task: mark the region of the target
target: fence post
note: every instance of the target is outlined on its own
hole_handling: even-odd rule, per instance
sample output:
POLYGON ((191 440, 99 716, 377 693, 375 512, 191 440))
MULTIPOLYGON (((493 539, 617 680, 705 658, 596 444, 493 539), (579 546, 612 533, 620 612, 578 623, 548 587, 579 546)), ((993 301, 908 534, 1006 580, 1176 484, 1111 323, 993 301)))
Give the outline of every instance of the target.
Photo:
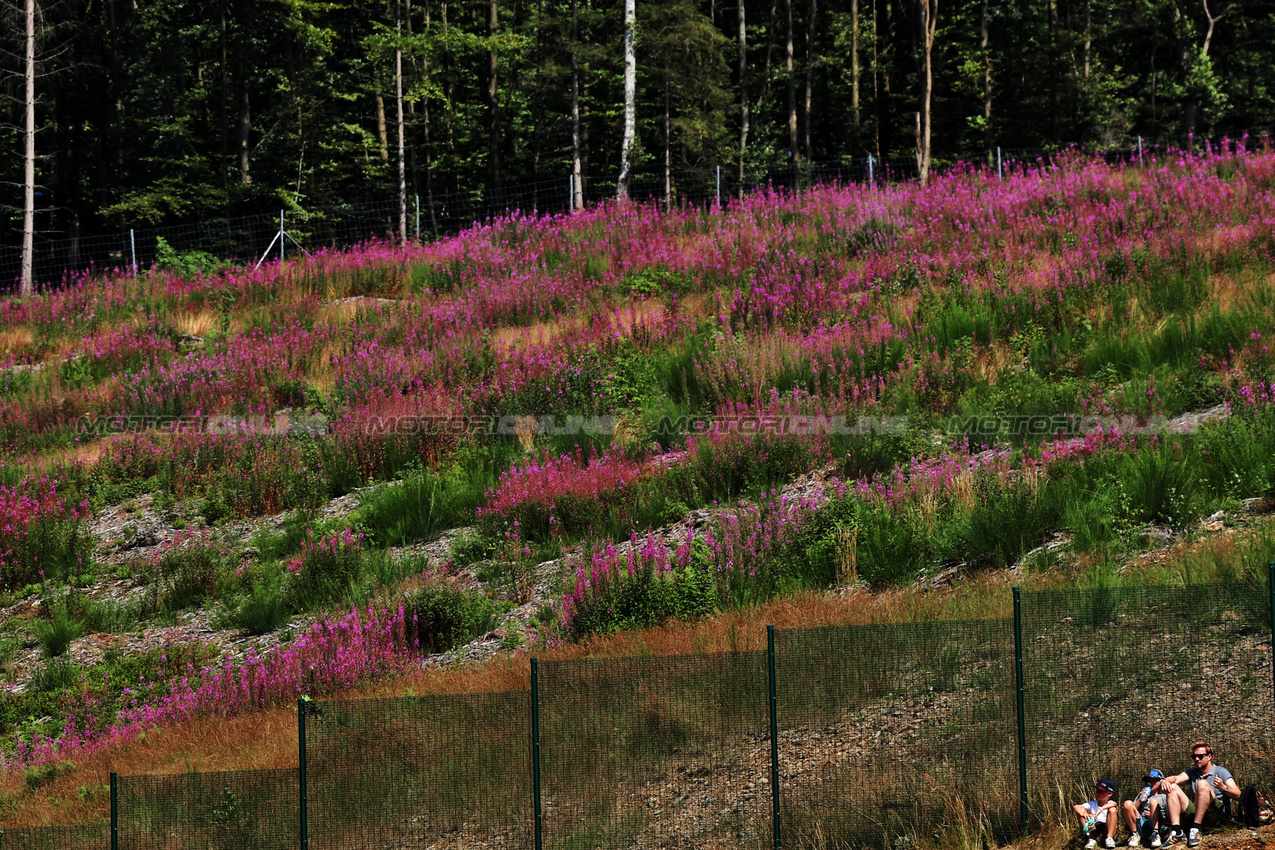
POLYGON ((1002 157, 1002 152, 1001 147, 997 146, 997 165, 998 179, 1003 180, 1002 157))
POLYGON ((308 803, 307 792, 306 727, 307 699, 303 695, 297 700, 298 714, 299 751, 299 820, 300 846, 301 850, 308 850, 308 803))
POLYGON ((132 270, 135 277, 138 273, 137 258, 135 244, 135 233, 134 229, 130 228, 130 247, 132 263, 132 270))
POLYGON ((568 211, 575 212, 575 175, 571 174, 569 177, 569 184, 568 211))
POLYGON ((1138 138, 1138 158, 1139 166, 1142 167, 1143 165, 1143 149, 1142 138, 1140 135, 1138 138))
POLYGON ((874 184, 874 159, 872 155, 869 155, 867 159, 868 169, 868 183, 871 188, 874 184))
POLYGON ((538 659, 534 657, 531 660, 531 739, 534 842, 535 850, 542 850, 542 818, 540 776, 540 763, 538 669, 538 659))
POLYGON ((1018 732, 1018 751, 1020 794, 1020 815, 1022 836, 1026 836, 1028 832, 1028 806, 1027 761, 1023 662, 1021 589, 1015 585, 1013 592, 1015 664, 1016 698, 1016 708, 1018 732))
POLYGON ((109 776, 110 788, 110 846, 111 850, 118 850, 119 846, 118 839, 118 775, 115 771, 111 771, 109 776))
POLYGON ((771 752, 772 819, 773 829, 773 850, 780 850, 781 846, 779 771, 777 708, 777 691, 775 657, 775 632, 773 624, 767 626, 768 647, 768 685, 771 752))
POLYGON ((721 192, 720 188, 721 180, 721 165, 716 165, 716 188, 715 193, 716 199, 716 203, 719 208, 721 207, 721 192))
POLYGON ((419 194, 414 194, 415 204, 415 238, 418 243, 420 242, 420 201, 419 194))
POLYGON ((284 211, 281 209, 279 219, 279 231, 280 253, 279 257, 281 266, 285 258, 285 248, 284 244, 286 231, 284 221, 284 211))

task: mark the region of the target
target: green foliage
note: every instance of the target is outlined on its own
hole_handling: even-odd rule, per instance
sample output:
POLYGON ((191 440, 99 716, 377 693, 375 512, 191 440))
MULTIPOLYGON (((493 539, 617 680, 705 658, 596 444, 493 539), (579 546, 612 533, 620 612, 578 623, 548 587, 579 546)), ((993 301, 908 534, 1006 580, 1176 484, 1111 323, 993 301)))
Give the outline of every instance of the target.
POLYGON ((467 593, 451 585, 433 584, 412 593, 403 600, 403 608, 406 619, 415 633, 415 639, 421 652, 429 654, 449 651, 487 632, 495 625, 497 610, 493 601, 481 594, 467 593))
POLYGON ((272 571, 260 571, 253 582, 249 583, 246 595, 235 604, 230 615, 230 622, 238 628, 244 629, 249 635, 259 635, 271 632, 285 625, 289 618, 289 611, 283 596, 283 583, 279 573, 272 571))
POLYGON ((200 602, 214 591, 224 565, 224 558, 221 549, 207 540, 192 534, 185 534, 177 538, 164 548, 152 565, 148 597, 151 609, 158 611, 175 611, 182 610, 200 602))
POLYGON ((353 533, 348 529, 341 533, 309 537, 303 546, 302 551, 289 562, 288 568, 292 575, 285 586, 283 597, 286 607, 291 611, 298 612, 315 609, 327 604, 345 599, 354 591, 362 578, 365 560, 362 535, 353 533))
POLYGON ((23 777, 28 789, 34 791, 53 781, 59 777, 77 770, 77 766, 74 762, 67 760, 59 760, 27 768, 23 772, 23 777))
POLYGON ((82 635, 84 631, 83 623, 76 617, 66 597, 62 597, 48 604, 45 611, 46 616, 36 621, 35 632, 45 658, 52 659, 62 655, 68 650, 71 642, 82 635))
POLYGON ((1177 447, 1161 444, 1140 451, 1132 455, 1122 481, 1129 500, 1129 508, 1134 519, 1144 522, 1162 522, 1176 529, 1187 529, 1199 516, 1200 504, 1197 500, 1197 471, 1191 455, 1177 447))
POLYGON ((161 271, 169 272, 184 278, 194 278, 201 275, 207 276, 217 272, 231 264, 206 252, 197 250, 178 252, 162 237, 158 237, 154 267, 161 271))

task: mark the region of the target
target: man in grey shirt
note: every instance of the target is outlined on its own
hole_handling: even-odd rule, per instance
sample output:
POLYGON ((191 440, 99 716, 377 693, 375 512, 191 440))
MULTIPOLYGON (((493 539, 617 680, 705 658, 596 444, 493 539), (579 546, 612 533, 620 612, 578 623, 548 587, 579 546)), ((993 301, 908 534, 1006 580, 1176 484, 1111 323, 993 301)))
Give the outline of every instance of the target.
POLYGON ((1184 838, 1180 824, 1182 813, 1192 813, 1194 820, 1186 838, 1187 848, 1193 848, 1201 844, 1200 829, 1208 815, 1220 821, 1230 810, 1230 799, 1238 799, 1242 792, 1229 770, 1213 763, 1213 749, 1204 741, 1196 741, 1191 746, 1194 766, 1163 781, 1161 786, 1167 795, 1167 805, 1171 827, 1167 843, 1172 844, 1184 838), (1181 787, 1185 782, 1190 784, 1190 797, 1181 787))

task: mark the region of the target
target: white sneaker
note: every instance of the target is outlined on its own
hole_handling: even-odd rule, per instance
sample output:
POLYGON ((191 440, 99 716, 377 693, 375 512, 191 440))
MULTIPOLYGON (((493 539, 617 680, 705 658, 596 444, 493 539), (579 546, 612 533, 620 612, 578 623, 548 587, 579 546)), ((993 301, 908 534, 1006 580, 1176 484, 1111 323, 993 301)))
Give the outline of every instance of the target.
POLYGON ((1161 847, 1162 843, 1162 839, 1158 830, 1157 830, 1152 833, 1150 847, 1154 850, 1161 847))
POLYGON ((1112 850, 1116 847, 1116 843, 1113 837, 1109 836, 1104 839, 1104 847, 1108 850, 1112 850))
POLYGON ((1095 850, 1097 847, 1097 841, 1093 838, 1089 838, 1085 845, 1085 850, 1095 850))
POLYGON ((1139 834, 1135 833, 1129 839, 1127 843, 1127 847, 1139 847, 1141 843, 1141 839, 1139 834))

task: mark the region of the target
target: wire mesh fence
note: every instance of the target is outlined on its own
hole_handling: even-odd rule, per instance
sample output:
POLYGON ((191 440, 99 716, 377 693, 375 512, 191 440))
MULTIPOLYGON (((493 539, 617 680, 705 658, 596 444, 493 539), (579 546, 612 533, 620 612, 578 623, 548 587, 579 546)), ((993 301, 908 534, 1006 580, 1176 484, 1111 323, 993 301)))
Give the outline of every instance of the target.
POLYGON ((71 848, 78 850, 111 850, 109 824, 95 824, 83 826, 51 826, 28 828, 0 828, 0 850, 67 850, 71 848))
POLYGON ((764 791, 769 762, 765 652, 734 653, 553 663, 544 665, 540 683, 544 847, 549 848, 606 847, 664 848, 705 847, 759 848, 769 846, 769 798, 764 791))
MULTIPOLYGON (((1175 774, 1186 767, 1192 740, 1206 739, 1240 783, 1269 787, 1275 779, 1275 696, 1271 583, 1022 593, 1016 618, 776 630, 769 650, 533 664, 528 691, 299 704, 299 769, 120 778, 112 816, 121 848, 307 847, 322 848, 642 848, 896 848, 924 837, 975 845, 1013 840, 1042 823, 1065 823, 1099 776, 1116 781, 1118 799, 1132 798, 1149 767, 1175 774)), ((106 826, 0 831, 0 848, 105 847, 106 826)))
POLYGON ((533 829, 525 816, 531 797, 528 691, 462 695, 442 695, 400 699, 307 703, 306 764, 310 839, 314 847, 354 849, 425 845, 435 847, 528 847, 533 829))
POLYGON ((1006 620, 839 627, 781 632, 776 649, 783 830, 790 846, 820 846, 820 838, 835 838, 834 846, 892 846, 895 836, 935 835, 951 827, 1005 841, 1017 834, 1019 819, 1015 722, 1013 622, 1006 620))
MULTIPOLYGON (((574 188, 569 175, 559 179, 449 192, 428 191, 408 196, 405 211, 397 197, 356 200, 330 208, 283 212, 285 238, 280 240, 280 213, 276 212, 153 228, 127 228, 115 233, 73 237, 55 233, 37 233, 31 277, 40 285, 86 272, 150 267, 163 256, 161 244, 178 253, 199 252, 226 263, 251 264, 265 257, 330 248, 343 248, 399 233, 401 223, 410 238, 429 239, 457 233, 476 223, 512 212, 551 214, 569 212, 574 188)), ((859 157, 836 162, 704 167, 643 176, 632 181, 627 194, 631 199, 682 205, 724 204, 755 190, 797 191, 818 185, 860 183, 883 184, 917 179, 918 166, 914 157, 882 159, 859 157)), ((1003 174, 1028 165, 1046 164, 1073 149, 998 148, 948 156, 937 155, 932 168, 936 173, 966 164, 1003 174)), ((616 198, 615 175, 584 177, 580 191, 587 207, 616 198)), ((1156 154, 1156 145, 1139 143, 1108 147, 1098 152, 1111 163, 1134 162, 1156 154)), ((16 244, 0 245, 0 285, 11 286, 21 273, 21 247, 16 244)), ((1221 141, 1186 137, 1162 141, 1158 149, 1216 150, 1221 141)), ((1252 138, 1225 141, 1230 147, 1269 139, 1259 131, 1251 131, 1252 138)), ((20 233, 4 239, 20 241, 20 233)))
POLYGON ((216 772, 119 777, 116 824, 119 850, 223 850, 230 847, 258 850, 290 850, 297 846, 300 827, 298 807, 299 775, 297 768, 272 770, 216 772))

